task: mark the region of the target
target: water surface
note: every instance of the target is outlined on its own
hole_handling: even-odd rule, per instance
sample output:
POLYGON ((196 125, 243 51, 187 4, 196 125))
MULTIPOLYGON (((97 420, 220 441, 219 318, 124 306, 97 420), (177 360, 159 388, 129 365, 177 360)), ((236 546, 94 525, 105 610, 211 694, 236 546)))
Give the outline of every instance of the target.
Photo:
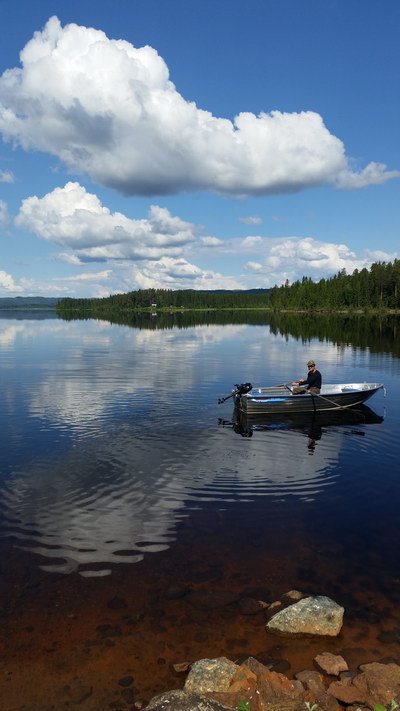
POLYGON ((400 496, 398 469, 400 450, 398 432, 400 367, 396 319, 267 319, 259 314, 246 322, 237 314, 194 325, 192 315, 141 317, 124 324, 95 321, 64 321, 53 318, 0 319, 1 424, 2 438, 0 491, 1 601, 6 634, 1 652, 7 681, 5 711, 24 708, 44 710, 73 703, 79 684, 89 693, 84 708, 129 708, 133 698, 148 698, 158 690, 181 686, 185 678, 174 676, 172 663, 223 655, 235 659, 247 654, 280 661, 290 674, 308 666, 318 651, 341 651, 356 664, 400 653, 398 518, 400 496), (308 358, 313 357, 327 382, 384 382, 387 396, 381 391, 356 413, 244 423, 236 421, 231 399, 218 407, 218 398, 229 393, 233 383, 251 381, 254 385, 283 383, 304 375, 308 358), (327 594, 346 607, 346 623, 338 640, 289 642, 266 634, 263 615, 245 616, 240 601, 249 596, 270 602, 293 587, 311 594, 327 594), (121 695, 118 677, 133 675, 132 697, 121 695))

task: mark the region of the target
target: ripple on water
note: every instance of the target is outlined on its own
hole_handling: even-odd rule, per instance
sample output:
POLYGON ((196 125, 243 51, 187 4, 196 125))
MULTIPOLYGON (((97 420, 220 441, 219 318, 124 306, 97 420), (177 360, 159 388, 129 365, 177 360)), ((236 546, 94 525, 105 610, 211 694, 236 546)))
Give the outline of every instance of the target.
POLYGON ((239 437, 232 427, 204 427, 183 423, 178 411, 175 418, 167 418, 161 430, 155 428, 150 417, 139 423, 134 418, 108 430, 107 435, 78 439, 74 448, 58 456, 41 457, 26 467, 15 468, 4 490, 2 504, 3 536, 12 536, 18 545, 52 560, 43 569, 68 573, 78 570, 87 575, 106 575, 110 564, 137 563, 147 554, 163 552, 175 540, 177 523, 191 511, 209 506, 222 508, 252 505, 255 512, 262 507, 275 522, 283 521, 287 515, 284 504, 291 498, 299 508, 317 502, 329 509, 330 491, 335 490, 334 499, 350 496, 362 484, 366 496, 377 497, 376 478, 364 475, 365 460, 378 463, 382 442, 380 434, 362 424, 320 428, 317 433, 306 428, 275 427, 271 429, 254 428, 253 437, 239 437), (353 461, 351 475, 344 473, 341 467, 343 456, 353 461))

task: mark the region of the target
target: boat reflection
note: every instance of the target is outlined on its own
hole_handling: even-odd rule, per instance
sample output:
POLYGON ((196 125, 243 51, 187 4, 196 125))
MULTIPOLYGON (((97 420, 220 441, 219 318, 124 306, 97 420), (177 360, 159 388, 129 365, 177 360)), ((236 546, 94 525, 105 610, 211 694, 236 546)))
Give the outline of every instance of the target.
POLYGON ((243 413, 239 408, 235 407, 230 421, 220 419, 219 424, 225 427, 230 425, 236 433, 243 437, 251 438, 256 431, 291 430, 302 433, 308 437, 307 446, 311 455, 314 451, 317 443, 329 428, 346 427, 346 434, 365 437, 365 431, 356 427, 373 424, 379 424, 384 420, 384 416, 379 415, 367 405, 361 405, 356 408, 340 409, 333 411, 319 411, 312 413, 275 414, 251 415, 243 413))

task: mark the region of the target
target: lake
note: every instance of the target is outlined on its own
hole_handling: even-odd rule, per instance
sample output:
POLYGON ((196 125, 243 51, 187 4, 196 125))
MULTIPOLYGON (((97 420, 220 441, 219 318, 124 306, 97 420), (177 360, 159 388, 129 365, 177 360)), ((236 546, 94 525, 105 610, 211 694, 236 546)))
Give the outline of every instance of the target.
POLYGON ((353 665, 400 655, 399 488, 400 357, 399 318, 276 316, 259 313, 150 315, 133 316, 121 323, 10 313, 0 315, 0 371, 1 375, 0 580, 2 711, 49 711, 54 708, 130 709, 135 701, 148 700, 159 691, 183 686, 185 676, 174 671, 173 665, 221 655, 236 660, 252 654, 262 661, 276 660, 276 669, 290 675, 312 666, 312 658, 321 651, 340 653, 353 665), (305 376, 307 359, 314 358, 325 382, 383 382, 385 386, 359 411, 281 421, 272 419, 243 430, 234 418, 232 399, 216 404, 237 383, 272 385, 305 376), (345 623, 339 638, 327 640, 278 638, 265 631, 265 613, 248 614, 247 598, 271 602, 290 590, 327 595, 345 607, 345 623))

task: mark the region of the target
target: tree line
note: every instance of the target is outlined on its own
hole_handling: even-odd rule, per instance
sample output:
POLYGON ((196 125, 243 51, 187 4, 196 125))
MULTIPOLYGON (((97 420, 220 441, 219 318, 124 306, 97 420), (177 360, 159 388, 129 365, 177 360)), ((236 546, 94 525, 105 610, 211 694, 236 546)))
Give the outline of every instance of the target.
POLYGON ((56 309, 60 315, 80 312, 95 318, 113 314, 138 310, 166 310, 187 309, 191 310, 218 309, 259 309, 317 311, 400 309, 400 260, 396 259, 392 262, 379 262, 372 264, 370 269, 356 270, 349 276, 344 268, 332 277, 315 282, 306 276, 290 285, 288 281, 282 286, 276 286, 271 289, 199 291, 193 290, 146 289, 111 295, 103 298, 61 298, 56 309))
POLYGON ((109 313, 145 309, 153 310, 158 309, 222 309, 265 308, 268 304, 268 290, 264 289, 225 291, 172 290, 164 289, 144 289, 120 294, 116 294, 101 298, 62 298, 59 302, 57 309, 60 314, 70 311, 81 311, 90 312, 93 316, 109 313))
POLYGON ((361 270, 355 269, 351 275, 347 274, 345 269, 340 270, 337 274, 330 278, 314 282, 308 276, 289 285, 288 281, 281 287, 276 286, 269 291, 269 304, 272 309, 307 310, 325 309, 329 310, 352 309, 362 310, 377 309, 400 309, 400 260, 396 259, 392 262, 379 262, 372 264, 369 271, 365 268, 361 270))

